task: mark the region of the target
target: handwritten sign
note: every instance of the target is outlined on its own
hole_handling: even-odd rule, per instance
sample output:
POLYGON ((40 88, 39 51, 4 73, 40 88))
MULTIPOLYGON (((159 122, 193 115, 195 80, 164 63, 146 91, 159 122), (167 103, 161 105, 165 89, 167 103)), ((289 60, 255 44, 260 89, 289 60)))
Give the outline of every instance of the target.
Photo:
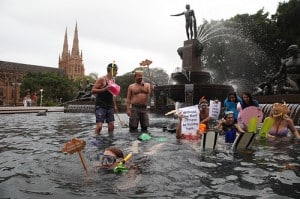
POLYGON ((209 116, 213 119, 219 119, 220 112, 221 108, 221 103, 220 101, 216 101, 210 100, 209 112, 209 116))
POLYGON ((198 126, 200 121, 199 120, 199 112, 198 105, 194 105, 196 106, 190 106, 182 108, 179 109, 179 110, 182 114, 183 115, 182 122, 181 126, 182 134, 191 135, 197 135, 198 126))

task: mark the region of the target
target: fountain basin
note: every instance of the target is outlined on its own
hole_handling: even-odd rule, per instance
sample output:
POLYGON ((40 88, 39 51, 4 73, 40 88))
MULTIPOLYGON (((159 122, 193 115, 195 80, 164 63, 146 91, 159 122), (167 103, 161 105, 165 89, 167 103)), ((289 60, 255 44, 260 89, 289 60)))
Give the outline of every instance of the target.
POLYGON ((192 82, 195 84, 208 84, 212 83, 212 80, 211 75, 209 72, 201 71, 196 71, 190 72, 192 71, 190 71, 184 72, 176 72, 171 74, 171 78, 176 82, 178 82, 178 84, 187 84, 191 82, 192 82))
MULTIPOLYGON (((159 86, 155 87, 154 94, 155 92, 156 108, 156 112, 159 113, 164 113, 174 108, 167 105, 167 98, 169 98, 175 102, 185 102, 186 97, 185 94, 185 84, 181 84, 179 85, 169 85, 159 86)), ((217 99, 223 102, 227 95, 229 91, 230 91, 234 90, 232 86, 227 85, 213 84, 193 84, 194 88, 193 89, 193 104, 197 104, 202 96, 205 96, 206 99, 217 99)))

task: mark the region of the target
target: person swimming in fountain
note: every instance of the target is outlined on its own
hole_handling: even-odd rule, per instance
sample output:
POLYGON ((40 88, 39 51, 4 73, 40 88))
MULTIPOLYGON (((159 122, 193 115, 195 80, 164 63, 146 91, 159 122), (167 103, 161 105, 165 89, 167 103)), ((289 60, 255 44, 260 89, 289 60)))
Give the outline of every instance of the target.
MULTIPOLYGON (((201 139, 202 135, 208 131, 210 125, 209 123, 213 120, 211 116, 209 114, 209 103, 205 98, 205 96, 204 96, 200 98, 198 107, 199 111, 199 121, 198 128, 196 133, 197 137, 201 139)), ((182 113, 180 112, 179 111, 178 116, 179 122, 177 126, 176 133, 176 138, 179 139, 186 139, 186 137, 182 132, 182 120, 184 117, 182 113)), ((214 100, 216 103, 220 101, 216 99, 217 100, 214 100)))
POLYGON ((220 121, 219 119, 218 125, 214 128, 222 131, 219 133, 224 134, 225 134, 225 142, 228 143, 233 143, 236 137, 237 132, 238 133, 242 133, 246 132, 234 121, 234 112, 232 111, 225 111, 223 118, 220 121))
POLYGON ((270 117, 274 119, 274 122, 271 128, 269 133, 269 137, 278 138, 288 137, 287 136, 289 131, 296 137, 294 138, 300 139, 300 135, 296 128, 295 127, 293 120, 288 116, 289 110, 286 104, 278 103, 274 103, 270 112, 270 117))
POLYGON ((186 32, 188 40, 193 39, 193 35, 195 40, 197 36, 196 20, 194 11, 190 9, 190 5, 188 3, 186 6, 186 11, 183 12, 178 14, 172 15, 169 16, 178 16, 185 15, 186 23, 186 32))
POLYGON ((153 94, 153 86, 149 83, 144 83, 143 80, 143 71, 138 70, 134 72, 135 81, 136 82, 130 85, 129 85, 127 93, 127 114, 129 117, 129 127, 131 131, 137 129, 140 122, 141 128, 143 130, 147 130, 147 129, 149 125, 149 119, 147 107, 149 96, 153 94))
POLYGON ((116 147, 109 147, 105 149, 104 153, 97 154, 95 164, 92 166, 95 168, 99 168, 103 169, 112 170, 117 167, 118 163, 123 161, 124 160, 124 156, 123 152, 120 148, 116 147))

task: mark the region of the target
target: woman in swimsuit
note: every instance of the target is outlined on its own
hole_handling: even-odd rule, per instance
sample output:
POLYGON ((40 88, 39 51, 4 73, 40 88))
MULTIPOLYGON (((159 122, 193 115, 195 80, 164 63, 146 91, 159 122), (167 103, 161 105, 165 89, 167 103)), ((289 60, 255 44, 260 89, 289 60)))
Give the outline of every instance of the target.
POLYGON ((300 139, 300 137, 299 133, 295 127, 293 120, 287 115, 289 112, 288 108, 287 108, 286 104, 276 103, 274 103, 269 117, 271 117, 274 119, 274 123, 269 133, 270 137, 283 137, 287 136, 289 131, 291 131, 297 139, 300 139))

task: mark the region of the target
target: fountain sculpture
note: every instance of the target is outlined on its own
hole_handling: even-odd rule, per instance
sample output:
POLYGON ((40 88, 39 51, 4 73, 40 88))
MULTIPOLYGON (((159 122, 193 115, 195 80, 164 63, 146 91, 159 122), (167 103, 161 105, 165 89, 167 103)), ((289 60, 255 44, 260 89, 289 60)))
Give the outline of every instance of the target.
POLYGON ((179 55, 182 60, 182 67, 181 71, 175 72, 171 74, 172 81, 173 79, 176 84, 170 85, 157 86, 155 89, 156 113, 163 113, 174 107, 168 107, 167 102, 169 98, 175 102, 185 103, 185 105, 192 105, 198 103, 199 99, 204 96, 208 99, 219 99, 222 101, 226 98, 228 91, 234 90, 232 86, 226 85, 214 84, 213 79, 210 72, 202 70, 201 55, 203 48, 203 44, 196 39, 192 39, 184 41, 184 46, 179 48, 177 51, 179 55))

